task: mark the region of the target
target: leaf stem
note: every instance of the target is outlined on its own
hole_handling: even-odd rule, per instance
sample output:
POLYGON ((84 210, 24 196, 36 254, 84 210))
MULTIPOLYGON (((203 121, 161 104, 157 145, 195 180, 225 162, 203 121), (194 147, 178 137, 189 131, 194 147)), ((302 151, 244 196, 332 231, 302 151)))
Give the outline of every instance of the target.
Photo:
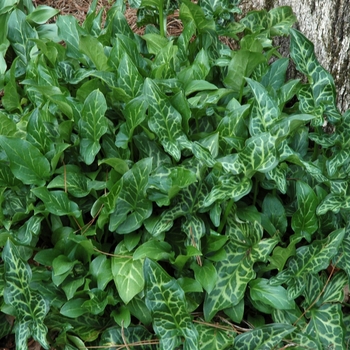
POLYGON ((232 197, 226 206, 223 218, 220 224, 218 229, 218 233, 221 233, 227 221, 228 216, 231 210, 234 203, 234 201, 232 197))
POLYGON ((161 6, 159 8, 159 16, 160 34, 161 36, 166 37, 165 33, 166 31, 166 25, 165 21, 164 16, 163 2, 161 2, 161 6))

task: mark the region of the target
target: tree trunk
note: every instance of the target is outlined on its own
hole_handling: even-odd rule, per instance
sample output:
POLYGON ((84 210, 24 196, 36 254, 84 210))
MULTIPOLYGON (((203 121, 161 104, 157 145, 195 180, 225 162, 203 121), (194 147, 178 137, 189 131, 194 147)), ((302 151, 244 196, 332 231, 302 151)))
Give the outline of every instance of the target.
MULTIPOLYGON (((241 1, 244 13, 252 10, 265 8, 267 10, 279 6, 291 6, 297 18, 296 28, 302 32, 310 41, 314 43, 316 55, 321 65, 333 75, 337 91, 337 104, 340 111, 343 112, 350 108, 350 0, 245 0, 241 1)), ((282 48, 289 44, 283 42, 282 48)))

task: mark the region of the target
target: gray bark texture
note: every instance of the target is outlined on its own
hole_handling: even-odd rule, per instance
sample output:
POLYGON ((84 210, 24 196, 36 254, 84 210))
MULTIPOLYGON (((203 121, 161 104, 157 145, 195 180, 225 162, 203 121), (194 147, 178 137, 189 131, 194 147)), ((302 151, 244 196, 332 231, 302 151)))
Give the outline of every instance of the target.
MULTIPOLYGON (((340 111, 344 112, 350 108, 350 0, 244 0, 241 2, 244 14, 252 10, 264 9, 269 10, 275 7, 282 6, 291 6, 297 18, 296 28, 302 32, 315 46, 315 53, 321 65, 332 74, 335 82, 337 93, 337 103, 340 111)), ((283 40, 279 42, 282 51, 288 52, 289 40, 283 40)), ((295 76, 296 72, 291 69, 290 76, 295 76)))

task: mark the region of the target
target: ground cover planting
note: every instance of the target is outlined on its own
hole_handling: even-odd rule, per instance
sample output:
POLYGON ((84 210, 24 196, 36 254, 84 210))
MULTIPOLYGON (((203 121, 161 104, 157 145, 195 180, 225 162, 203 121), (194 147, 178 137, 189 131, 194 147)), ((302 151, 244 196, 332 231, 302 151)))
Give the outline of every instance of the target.
POLYGON ((346 349, 349 341, 349 310, 347 290, 350 270, 350 241, 349 234, 350 112, 340 113, 336 106, 336 93, 332 76, 318 63, 312 43, 300 32, 293 28, 296 19, 289 6, 240 15, 239 1, 173 1, 153 0, 112 2, 107 12, 97 9, 97 1, 93 1, 83 23, 46 5, 35 7, 30 0, 5 0, 0 6, 0 342, 26 350, 32 343, 45 349, 204 349, 346 349), (127 8, 136 8, 142 34, 134 33, 124 14, 127 8), (168 32, 167 20, 174 12, 183 29, 176 36, 168 32), (290 39, 290 55, 284 58, 280 53, 275 39, 283 36, 290 39), (287 78, 287 69, 293 64, 301 75, 297 78, 287 78))

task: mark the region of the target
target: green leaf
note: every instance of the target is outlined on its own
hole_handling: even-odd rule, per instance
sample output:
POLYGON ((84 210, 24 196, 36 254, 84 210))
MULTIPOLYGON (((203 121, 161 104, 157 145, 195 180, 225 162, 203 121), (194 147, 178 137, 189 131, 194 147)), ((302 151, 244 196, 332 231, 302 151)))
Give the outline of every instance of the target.
POLYGON ((16 57, 11 66, 9 80, 5 86, 4 89, 4 95, 1 100, 3 106, 7 111, 12 112, 16 110, 18 110, 22 111, 21 103, 15 76, 15 72, 18 61, 18 57, 17 59, 16 57))
POLYGON ((290 299, 294 299, 302 293, 305 288, 305 279, 308 273, 312 273, 315 274, 322 270, 326 269, 329 265, 330 261, 337 252, 345 233, 345 229, 338 229, 329 234, 325 239, 313 241, 310 245, 306 245, 299 247, 296 251, 296 257, 291 257, 288 263, 288 268, 279 273, 277 276, 270 279, 270 285, 280 284, 279 279, 281 276, 286 275, 285 282, 288 282, 288 295, 290 299))
POLYGON ((234 344, 235 331, 231 330, 222 330, 219 328, 217 329, 208 325, 200 323, 196 323, 195 326, 199 335, 200 350, 220 350, 227 349, 234 344))
POLYGON ((77 218, 81 216, 81 212, 78 205, 74 202, 69 199, 67 194, 63 191, 48 191, 46 187, 39 187, 31 189, 34 195, 41 199, 44 203, 47 211, 55 215, 62 216, 66 215, 70 216, 74 216, 77 218))
POLYGON ((296 186, 296 192, 298 208, 296 212, 292 215, 292 222, 291 224, 294 232, 302 237, 304 237, 310 242, 312 234, 316 231, 319 226, 318 221, 316 214, 316 209, 319 203, 317 196, 311 187, 307 184, 301 181, 297 181, 296 186))
POLYGON ((262 211, 269 219, 274 226, 281 234, 285 234, 288 224, 285 209, 283 205, 280 200, 276 197, 275 197, 270 193, 266 195, 262 204, 262 211))
POLYGON ((190 266, 193 270, 195 275, 195 279, 199 282, 206 291, 208 294, 212 291, 216 284, 217 280, 217 272, 212 262, 208 261, 209 260, 204 260, 204 262, 202 266, 197 265, 199 264, 194 263, 190 266))
POLYGON ((182 290, 177 281, 169 276, 159 264, 147 258, 144 263, 144 272, 146 283, 147 292, 146 297, 146 304, 153 315, 153 327, 160 340, 160 349, 173 349, 183 343, 183 349, 189 350, 198 348, 198 333, 192 322, 191 318, 187 310, 187 305, 184 291, 182 290))
POLYGON ((218 311, 229 308, 238 304, 243 297, 248 284, 256 275, 253 267, 256 261, 266 261, 271 251, 277 243, 277 239, 262 239, 262 227, 256 221, 251 224, 243 224, 239 225, 232 222, 229 226, 229 234, 231 238, 225 247, 226 257, 217 263, 215 267, 217 271, 218 277, 217 283, 212 291, 206 295, 204 303, 204 316, 207 321, 211 320, 218 311))
POLYGON ((73 299, 68 301, 64 304, 60 310, 60 313, 65 316, 71 318, 76 318, 87 313, 87 310, 82 307, 82 306, 85 301, 85 299, 81 298, 75 298, 73 299))
POLYGON ((236 337, 234 344, 235 348, 239 349, 254 350, 272 349, 278 345, 288 334, 292 333, 295 327, 287 324, 273 324, 269 325, 266 325, 241 334, 236 337))
POLYGON ((103 46, 99 41, 98 39, 90 35, 85 35, 87 36, 80 36, 79 41, 79 49, 80 49, 82 53, 86 54, 91 60, 95 66, 97 70, 104 71, 110 70, 109 69, 109 65, 107 63, 108 59, 106 55, 105 54, 103 46))
POLYGON ((330 193, 323 200, 319 205, 317 208, 316 213, 318 215, 323 215, 327 213, 329 211, 334 211, 332 212, 338 213, 340 209, 349 209, 350 207, 350 196, 346 195, 341 195, 330 193))
POLYGON ((79 49, 79 40, 78 23, 75 17, 71 15, 64 16, 58 16, 57 23, 58 30, 58 34, 61 40, 64 40, 67 46, 67 56, 78 59, 82 57, 82 53, 79 49))
POLYGON ((107 285, 113 278, 111 267, 111 261, 104 255, 100 255, 90 262, 90 272, 93 277, 97 280, 97 285, 99 289, 104 290, 106 290, 105 289, 107 285))
POLYGON ((211 191, 205 199, 204 206, 209 206, 216 201, 221 202, 231 198, 235 201, 237 201, 246 195, 251 191, 252 187, 252 181, 247 177, 235 176, 229 175, 225 175, 219 178, 219 183, 213 187, 211 191))
POLYGON ((182 0, 180 8, 180 17, 184 23, 193 21, 199 33, 203 33, 211 30, 215 30, 215 23, 213 19, 208 19, 205 15, 202 8, 198 5, 188 0, 182 0))
POLYGON ((317 308, 311 308, 310 313, 311 319, 306 329, 305 328, 305 333, 312 337, 313 339, 317 340, 320 346, 325 349, 330 348, 340 350, 346 348, 344 340, 345 333, 342 318, 341 304, 325 304, 317 308))
POLYGON ((249 78, 256 67, 260 64, 266 61, 265 57, 262 53, 254 52, 246 50, 240 50, 235 52, 232 59, 229 64, 227 74, 223 81, 225 86, 237 92, 240 92, 245 82, 245 78, 249 78))
POLYGON ((107 132, 108 124, 105 114, 107 107, 106 101, 104 95, 99 90, 95 90, 89 94, 89 95, 85 101, 81 114, 81 118, 79 121, 79 134, 81 138, 80 148, 80 152, 86 164, 92 164, 101 147, 99 142, 101 137, 107 132))
POLYGON ((27 15, 27 21, 30 23, 39 24, 43 24, 45 23, 51 18, 58 14, 60 11, 49 6, 45 5, 40 5, 36 7, 34 11, 27 15))
POLYGON ((180 159, 181 153, 179 145, 179 140, 185 137, 182 130, 182 118, 179 112, 174 108, 166 97, 161 91, 154 81, 147 78, 144 85, 143 90, 144 94, 146 95, 149 106, 149 111, 148 109, 149 117, 148 124, 150 129, 158 136, 160 142, 164 148, 164 150, 172 156, 177 161, 180 159))
POLYGON ((330 73, 325 70, 319 63, 314 52, 314 45, 301 33, 294 29, 290 29, 291 39, 291 44, 290 53, 292 58, 295 63, 298 70, 309 77, 309 80, 311 84, 311 89, 313 97, 315 103, 315 107, 324 106, 326 114, 333 120, 340 120, 341 116, 336 106, 336 94, 334 80, 330 73))
POLYGON ((43 156, 39 150, 27 141, 19 138, 0 136, 0 145, 5 152, 10 162, 10 168, 15 177, 20 180, 25 184, 34 184, 40 186, 45 184, 45 180, 49 177, 50 171, 50 165, 47 159, 43 156))
POLYGON ((133 260, 143 259, 147 257, 152 259, 156 261, 159 260, 164 260, 168 259, 171 255, 171 245, 165 242, 153 240, 146 242, 139 246, 135 251, 133 255, 133 260))
POLYGON ((5 264, 5 279, 6 283, 4 293, 4 299, 5 303, 14 307, 16 315, 16 321, 17 325, 15 334, 17 347, 25 349, 27 346, 27 339, 31 336, 41 344, 45 349, 49 349, 50 347, 46 339, 47 329, 44 323, 44 318, 49 310, 49 306, 43 297, 39 294, 32 291, 29 286, 32 276, 32 272, 28 264, 27 264, 20 259, 18 250, 15 245, 8 240, 3 250, 2 258, 5 264))
POLYGON ((118 291, 120 297, 126 305, 133 299, 136 295, 144 289, 143 260, 134 260, 132 256, 127 255, 128 251, 122 246, 117 246, 114 253, 118 256, 112 256, 111 267, 114 281, 118 291))
POLYGON ((15 8, 11 13, 8 22, 8 32, 7 37, 10 42, 12 47, 19 58, 20 65, 23 67, 27 64, 30 58, 31 51, 35 46, 35 42, 28 40, 31 38, 38 38, 37 32, 34 30, 26 20, 26 14, 18 8, 15 8))
POLYGON ((141 341, 150 342, 155 336, 151 333, 144 327, 140 325, 136 326, 130 326, 126 328, 122 327, 111 327, 103 331, 100 342, 100 346, 105 347, 109 347, 113 344, 123 346, 122 344, 138 344, 137 347, 141 350, 155 350, 155 347, 152 345, 139 345, 141 341))
POLYGON ((138 70, 137 66, 133 63, 131 57, 126 53, 124 53, 120 61, 118 68, 118 86, 122 89, 132 98, 138 96, 142 90, 144 80, 138 70))
POLYGON ((252 136, 257 135, 264 132, 269 131, 270 127, 278 120, 280 113, 277 102, 272 98, 263 86, 259 83, 251 79, 247 78, 246 79, 254 95, 255 99, 251 112, 251 115, 249 123, 249 129, 252 136))
POLYGON ((292 8, 289 6, 280 6, 270 10, 268 13, 268 17, 269 25, 271 36, 282 35, 289 35, 289 30, 294 23, 295 23, 297 19, 293 12, 292 8))
POLYGON ((124 174, 121 180, 121 189, 118 196, 115 209, 111 216, 109 227, 110 231, 116 231, 123 234, 133 232, 141 226, 144 220, 150 216, 152 212, 152 203, 146 196, 146 190, 148 183, 148 177, 152 169, 152 158, 144 158, 133 166, 129 171, 124 174))
POLYGON ((280 286, 272 286, 268 284, 269 279, 259 278, 254 280, 249 283, 250 291, 250 295, 252 299, 256 301, 260 301, 277 309, 294 309, 295 305, 294 301, 288 299, 287 290, 280 286))
POLYGON ((263 132, 246 140, 246 144, 243 150, 239 153, 239 157, 240 161, 244 164, 246 171, 246 175, 250 175, 252 171, 258 171, 264 173, 270 171, 277 166, 278 162, 276 151, 276 138, 267 132, 263 132))

